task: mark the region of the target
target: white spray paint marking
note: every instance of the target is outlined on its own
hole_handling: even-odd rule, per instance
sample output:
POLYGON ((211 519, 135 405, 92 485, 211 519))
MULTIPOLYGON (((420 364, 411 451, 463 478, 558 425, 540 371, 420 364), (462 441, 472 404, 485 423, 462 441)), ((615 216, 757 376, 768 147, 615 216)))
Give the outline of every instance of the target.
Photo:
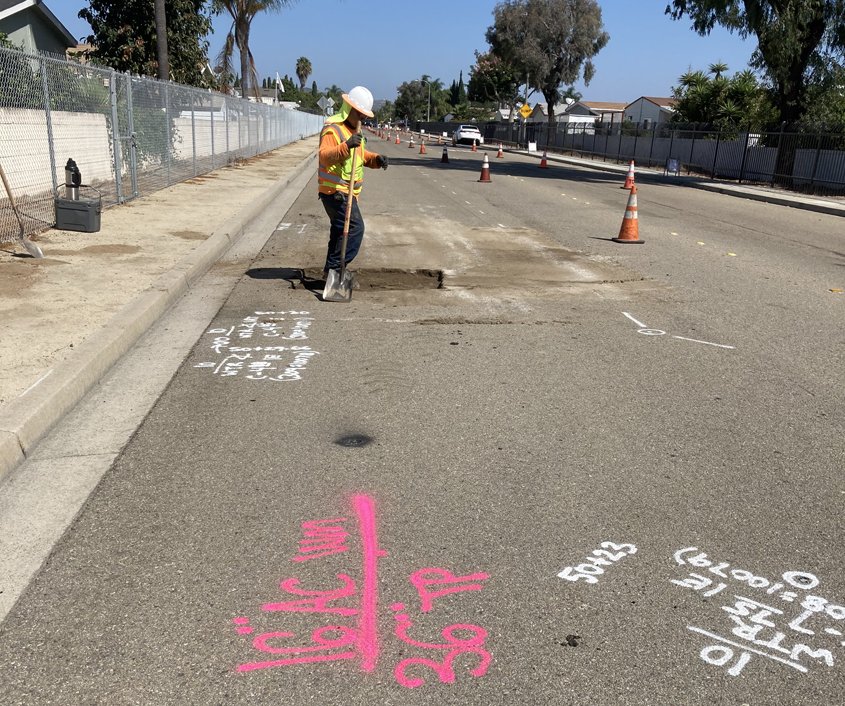
POLYGON ((465 201, 465 204, 470 205, 472 204, 469 201, 465 201))
POLYGON ((279 223, 273 232, 276 232, 288 230, 295 226, 299 234, 303 234, 308 226, 308 224, 279 223))
POLYGON ((53 370, 51 368, 34 383, 20 394, 19 397, 23 397, 28 393, 33 390, 39 385, 48 377, 52 374, 53 370))
POLYGON ((596 583, 600 580, 596 577, 605 574, 605 567, 609 567, 626 556, 636 554, 638 548, 632 544, 621 544, 605 541, 600 544, 600 549, 593 550, 590 556, 586 558, 585 562, 575 566, 567 566, 557 574, 559 578, 573 582, 583 580, 591 584, 596 583))
MULTIPOLYGON (((702 634, 719 642, 738 648, 743 651, 736 665, 727 671, 730 676, 738 676, 751 657, 749 653, 755 653, 794 668, 804 673, 808 672, 807 667, 753 648, 748 647, 726 639, 702 629, 692 626, 688 626, 689 630, 702 634)), ((733 658, 734 654, 732 650, 725 649, 720 658, 712 658, 715 647, 711 646, 703 649, 700 654, 701 658, 708 663, 715 666, 723 666, 733 658)))
MULTIPOLYGON (((644 324, 636 319, 629 312, 622 312, 624 316, 630 320, 639 327, 638 333, 647 336, 659 336, 666 335, 666 331, 662 330, 649 328, 644 324)), ((735 346, 726 345, 674 335, 673 334, 672 338, 685 341, 698 343, 731 350, 735 350, 735 346)))
POLYGON ((714 343, 710 342, 673 335, 672 337, 676 339, 699 343, 716 347, 734 350, 736 347, 728 345, 714 343))
POLYGON ((281 342, 300 342, 308 339, 307 331, 314 319, 308 311, 289 311, 285 312, 257 311, 251 316, 245 317, 239 323, 228 328, 210 328, 204 334, 214 336, 210 348, 220 359, 203 361, 192 367, 206 369, 221 377, 236 377, 245 372, 244 378, 251 380, 270 380, 282 382, 302 379, 302 373, 313 356, 320 354, 307 345, 272 345, 281 342), (282 325, 285 321, 292 321, 292 324, 282 325))
POLYGON ((639 321, 635 318, 628 312, 622 312, 624 316, 630 320, 640 328, 643 329, 648 328, 645 324, 639 321))
POLYGON ((755 654, 806 673, 809 669, 804 663, 811 659, 810 667, 822 663, 828 667, 834 667, 834 653, 819 642, 832 640, 834 649, 841 645, 842 630, 824 625, 829 621, 845 622, 845 605, 832 603, 822 596, 809 593, 821 584, 817 575, 804 571, 785 571, 777 582, 741 568, 731 568, 730 562, 719 562, 693 546, 678 550, 672 555, 678 567, 695 568, 683 578, 669 580, 674 585, 697 592, 703 599, 721 609, 715 615, 722 621, 727 637, 699 627, 688 625, 688 630, 703 635, 716 643, 704 647, 698 655, 708 665, 725 668, 729 676, 738 676, 755 654), (730 588, 739 590, 732 595, 730 588), (736 655, 736 662, 729 666, 736 655))

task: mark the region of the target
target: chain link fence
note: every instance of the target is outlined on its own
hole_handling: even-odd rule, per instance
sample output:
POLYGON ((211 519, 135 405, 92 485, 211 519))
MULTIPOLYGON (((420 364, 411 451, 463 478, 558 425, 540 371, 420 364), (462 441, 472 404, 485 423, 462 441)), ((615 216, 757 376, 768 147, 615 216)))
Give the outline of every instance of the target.
MULTIPOLYGON (((324 121, 321 116, 248 101, 239 98, 72 62, 42 54, 26 54, 17 50, 0 48, 0 164, 6 172, 27 236, 55 225, 55 198, 64 195, 65 165, 70 158, 78 164, 84 185, 82 197, 102 196, 103 206, 122 203, 245 158, 252 157, 319 132, 324 121)), ((7 195, 0 190, 0 243, 16 239, 20 228, 7 195)))

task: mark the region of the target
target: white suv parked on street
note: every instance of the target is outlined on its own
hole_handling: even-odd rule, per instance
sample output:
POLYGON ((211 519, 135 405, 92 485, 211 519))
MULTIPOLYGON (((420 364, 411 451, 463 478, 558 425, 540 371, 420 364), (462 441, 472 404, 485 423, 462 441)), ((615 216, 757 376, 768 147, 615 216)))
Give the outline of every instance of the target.
POLYGON ((483 144, 483 138, 478 128, 473 125, 461 125, 453 132, 452 142, 454 146, 462 143, 471 144, 475 141, 479 145, 483 144))

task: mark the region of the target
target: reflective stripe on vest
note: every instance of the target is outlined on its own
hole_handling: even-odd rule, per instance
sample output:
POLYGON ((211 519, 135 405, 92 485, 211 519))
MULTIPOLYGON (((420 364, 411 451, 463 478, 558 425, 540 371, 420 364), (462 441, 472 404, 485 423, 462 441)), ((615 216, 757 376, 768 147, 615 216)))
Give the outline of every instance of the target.
MULTIPOLYGON (((330 166, 318 165, 318 181, 320 186, 346 193, 348 189, 348 183, 351 176, 352 154, 346 160, 330 166)), ((363 181, 365 138, 363 138, 361 144, 356 166, 355 182, 353 186, 353 194, 357 196, 362 189, 363 181)), ((346 127, 336 123, 325 125, 321 133, 321 140, 329 132, 333 133, 339 145, 344 142, 352 133, 346 127)))

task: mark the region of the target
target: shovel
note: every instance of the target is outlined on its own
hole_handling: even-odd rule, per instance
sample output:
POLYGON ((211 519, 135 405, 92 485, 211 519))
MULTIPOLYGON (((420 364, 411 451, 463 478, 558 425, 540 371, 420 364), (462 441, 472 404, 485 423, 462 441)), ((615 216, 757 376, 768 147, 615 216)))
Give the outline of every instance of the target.
POLYGON ((348 185, 348 191, 341 247, 341 266, 339 271, 330 268, 327 274, 327 278, 322 297, 324 301, 343 302, 351 302, 353 279, 352 274, 347 271, 345 260, 349 230, 352 207, 354 197, 353 188, 357 166, 359 147, 353 151, 350 179, 348 185))
POLYGON ((2 181, 13 211, 18 222, 19 228, 18 239, 30 255, 34 258, 44 258, 43 253, 39 246, 31 241, 26 237, 23 222, 15 203, 13 194, 1 164, 0 166, 0 178, 2 181))

